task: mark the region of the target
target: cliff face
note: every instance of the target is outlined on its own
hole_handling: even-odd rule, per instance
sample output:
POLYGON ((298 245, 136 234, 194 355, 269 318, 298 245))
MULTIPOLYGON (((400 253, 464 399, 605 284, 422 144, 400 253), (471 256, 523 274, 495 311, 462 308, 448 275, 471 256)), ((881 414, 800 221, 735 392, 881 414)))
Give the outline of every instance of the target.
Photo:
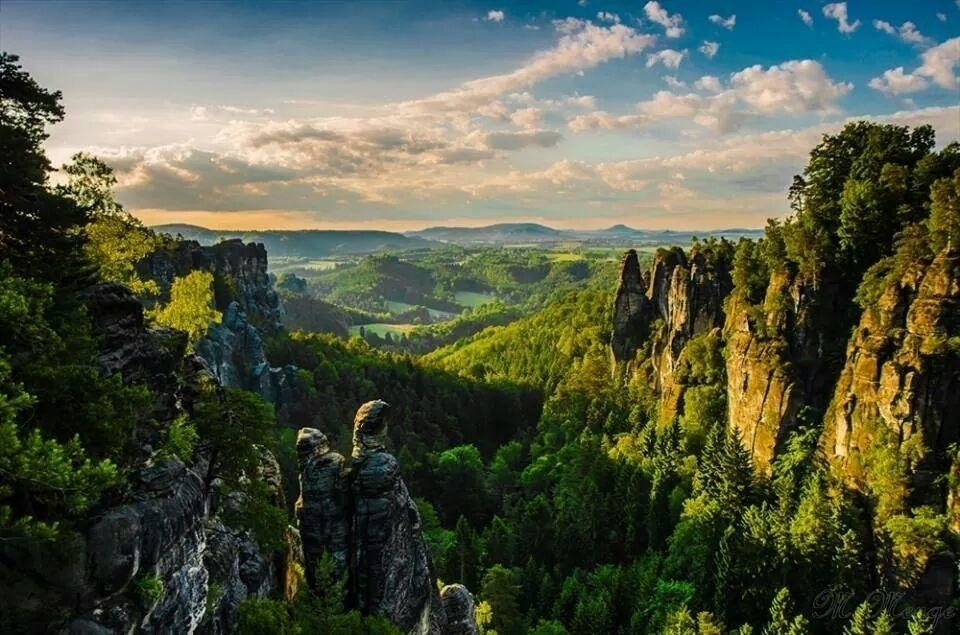
POLYGON ((950 349, 948 338, 960 334, 960 252, 945 248, 928 266, 915 261, 902 277, 886 287, 875 304, 866 308, 847 348, 846 361, 826 416, 822 445, 827 456, 856 485, 866 477, 863 457, 880 438, 900 446, 909 441, 918 446, 923 458, 912 463, 915 491, 929 499, 915 501, 944 504, 938 487, 929 487, 932 478, 949 470, 950 462, 945 449, 960 438, 960 351, 950 349))
POLYGON ((381 400, 362 405, 355 420, 353 457, 348 470, 344 457, 332 451, 324 434, 314 429, 301 429, 298 436, 301 494, 296 506, 300 532, 302 536, 309 582, 313 584, 312 563, 325 552, 331 555, 340 573, 348 577, 353 602, 362 612, 384 616, 405 632, 421 634, 476 633, 471 593, 460 585, 445 586, 443 601, 437 590, 428 549, 422 534, 420 515, 400 475, 398 461, 383 446, 386 430, 384 414, 388 406, 381 400))
POLYGON ((240 239, 232 239, 208 246, 202 246, 198 242, 186 240, 173 242, 150 255, 136 266, 141 276, 156 281, 161 290, 161 298, 166 299, 174 279, 198 270, 208 271, 214 275, 214 285, 216 308, 225 313, 232 302, 237 302, 241 311, 254 326, 268 332, 279 327, 282 320, 282 310, 277 293, 273 290, 268 270, 267 252, 263 245, 258 243, 244 244, 240 239))
POLYGON ((254 243, 245 244, 237 238, 205 247, 194 241, 178 241, 169 244, 151 254, 137 265, 139 274, 156 282, 161 290, 161 301, 166 301, 174 279, 198 270, 213 273, 215 303, 222 316, 220 324, 211 324, 206 337, 196 344, 196 353, 203 358, 220 385, 253 391, 275 406, 281 423, 287 423, 285 406, 289 404, 296 371, 295 367, 277 368, 270 366, 263 349, 263 334, 272 332, 282 327, 283 310, 269 274, 267 253, 263 245, 254 243))
POLYGON ((235 628, 237 606, 245 597, 270 595, 277 586, 272 554, 263 553, 247 531, 228 526, 217 513, 217 486, 205 454, 201 449, 192 463, 150 456, 171 424, 190 403, 193 383, 208 372, 202 359, 185 355, 186 337, 178 331, 145 327, 142 306, 128 290, 117 284, 101 284, 87 290, 84 297, 100 339, 99 362, 105 374, 121 373, 125 381, 145 384, 158 396, 151 415, 157 423, 135 431, 130 452, 131 467, 127 482, 72 532, 66 532, 55 559, 48 560, 13 551, 0 557, 0 590, 24 598, 25 609, 35 611, 52 621, 58 614, 69 619, 68 633, 156 633, 225 632, 235 628))
POLYGON ((615 299, 611 344, 616 373, 634 370, 636 353, 648 338, 651 344, 649 377, 654 389, 661 394, 661 417, 672 418, 682 407, 683 387, 674 382, 674 373, 685 345, 694 337, 705 334, 724 323, 724 300, 732 288, 728 253, 708 246, 693 248, 688 256, 679 248, 657 252, 648 278, 641 274, 636 252, 631 250, 623 258, 620 269, 620 279, 615 299))
POLYGON ((795 372, 790 362, 791 353, 787 338, 793 316, 797 313, 799 296, 789 277, 783 273, 775 273, 771 277, 762 311, 751 315, 747 304, 742 297, 731 297, 725 327, 728 418, 731 426, 739 432, 742 442, 750 452, 755 463, 762 468, 767 467, 787 434, 794 427, 802 396, 795 372), (795 304, 788 306, 784 301, 787 297, 795 304))

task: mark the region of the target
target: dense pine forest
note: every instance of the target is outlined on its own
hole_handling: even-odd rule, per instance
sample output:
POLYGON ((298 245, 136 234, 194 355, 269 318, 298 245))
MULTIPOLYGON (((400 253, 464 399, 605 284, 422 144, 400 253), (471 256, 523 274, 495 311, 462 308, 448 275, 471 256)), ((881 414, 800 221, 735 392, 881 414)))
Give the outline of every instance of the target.
POLYGON ((55 170, 42 151, 48 128, 65 118, 60 94, 37 85, 14 55, 2 54, 0 68, 0 632, 397 633, 398 623, 361 609, 354 579, 326 556, 309 566, 309 585, 290 548, 300 486, 296 430, 315 427, 341 455, 350 457, 353 414, 362 403, 381 398, 391 406, 385 443, 417 508, 416 526, 429 551, 433 588, 459 582, 473 593, 472 633, 844 634, 945 633, 957 627, 960 504, 960 143, 937 146, 932 130, 858 121, 822 138, 788 192, 793 216, 770 221, 761 240, 703 239, 610 263, 559 264, 541 255, 481 253, 466 273, 515 302, 482 307, 388 344, 347 332, 350 311, 380 311, 366 282, 403 278, 412 304, 454 309, 458 278, 438 279, 444 264, 414 265, 388 253, 320 274, 309 298, 295 272, 269 277, 266 251, 231 240, 208 247, 144 227, 114 199, 111 167, 88 153, 55 170), (511 276, 517 267, 537 271, 535 294, 511 276), (134 552, 115 548, 136 535, 134 552))

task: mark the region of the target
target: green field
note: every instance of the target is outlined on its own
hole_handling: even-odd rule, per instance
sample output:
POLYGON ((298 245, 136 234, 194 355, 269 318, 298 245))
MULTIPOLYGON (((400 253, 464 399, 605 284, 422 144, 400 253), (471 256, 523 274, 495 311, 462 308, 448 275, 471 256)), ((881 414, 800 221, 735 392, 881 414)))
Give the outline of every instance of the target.
MULTIPOLYGON (((417 306, 408 303, 386 300, 384 303, 386 309, 392 313, 403 313, 417 308, 417 306)), ((427 307, 425 307, 431 318, 438 320, 444 320, 452 318, 455 314, 427 307)))
POLYGON ((495 295, 483 293, 464 291, 454 293, 454 301, 459 305, 470 308, 475 308, 479 306, 493 302, 497 299, 495 295))
POLYGON ((361 325, 366 332, 375 334, 381 337, 385 337, 386 333, 390 333, 393 335, 397 335, 410 332, 417 326, 413 324, 396 324, 374 323, 360 325, 350 326, 349 331, 350 336, 358 336, 361 325))

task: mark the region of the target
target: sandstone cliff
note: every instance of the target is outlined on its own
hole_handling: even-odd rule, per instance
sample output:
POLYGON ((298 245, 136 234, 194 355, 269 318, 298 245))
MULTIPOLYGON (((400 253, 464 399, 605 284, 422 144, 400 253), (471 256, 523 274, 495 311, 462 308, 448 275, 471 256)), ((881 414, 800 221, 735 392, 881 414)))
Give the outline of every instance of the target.
POLYGON ((348 577, 353 602, 362 612, 385 617, 406 633, 429 634, 464 634, 477 632, 473 616, 473 598, 461 584, 445 587, 443 600, 437 590, 428 549, 422 534, 420 514, 400 475, 397 459, 384 448, 387 403, 373 400, 361 406, 355 419, 353 457, 348 471, 344 457, 331 451, 325 435, 316 429, 301 429, 298 438, 301 492, 296 508, 307 564, 308 580, 313 583, 312 566, 325 552, 331 555, 340 573, 348 577))
POLYGON ((862 485, 869 469, 864 459, 874 443, 881 439, 898 447, 911 443, 915 457, 910 463, 914 485, 915 503, 932 503, 942 508, 946 497, 940 486, 932 486, 933 477, 949 471, 951 458, 946 453, 948 446, 960 440, 960 355, 956 342, 960 329, 960 253, 955 249, 944 249, 929 264, 914 261, 903 276, 887 285, 874 305, 866 307, 847 348, 846 361, 825 419, 822 447, 828 457, 854 485, 862 485))
POLYGON ((732 250, 728 243, 697 245, 687 254, 681 249, 660 250, 655 257, 649 276, 641 274, 636 252, 630 249, 621 262, 619 283, 615 298, 611 343, 615 374, 642 371, 652 386, 661 396, 661 418, 669 419, 682 410, 683 386, 676 382, 674 375, 684 347, 694 337, 708 333, 724 323, 724 301, 732 288, 730 273, 732 250), (637 367, 636 354, 648 340, 650 345, 648 369, 637 367))

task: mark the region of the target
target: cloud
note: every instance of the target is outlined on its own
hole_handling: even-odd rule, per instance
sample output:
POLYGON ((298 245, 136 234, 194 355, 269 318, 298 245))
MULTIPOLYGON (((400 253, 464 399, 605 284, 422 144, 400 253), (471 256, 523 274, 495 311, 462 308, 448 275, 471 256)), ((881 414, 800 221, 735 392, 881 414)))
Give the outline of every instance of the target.
POLYGON ((596 16, 599 21, 614 23, 620 23, 621 20, 618 14, 604 11, 599 11, 596 16))
POLYGON ((666 9, 661 6, 659 2, 655 0, 651 0, 644 5, 644 9, 647 19, 664 27, 666 36, 670 38, 677 38, 684 34, 683 19, 681 14, 670 15, 666 9))
POLYGON ((892 95, 898 95, 916 92, 926 89, 928 85, 927 81, 922 77, 912 74, 905 74, 903 67, 898 67, 884 72, 882 76, 871 79, 868 84, 869 87, 884 93, 892 95))
POLYGON ((671 49, 665 49, 653 54, 647 56, 646 68, 652 67, 658 63, 662 63, 665 68, 677 69, 687 53, 687 50, 679 51, 671 49))
POLYGON ((554 24, 561 36, 554 46, 535 55, 524 65, 509 73, 491 76, 467 82, 459 88, 421 99, 396 104, 398 108, 432 112, 457 111, 471 112, 504 94, 523 90, 542 81, 559 75, 570 74, 590 69, 608 61, 640 53, 654 43, 655 36, 640 34, 634 29, 622 24, 599 26, 586 21, 569 18, 554 24))
POLYGON ((504 11, 500 10, 490 10, 485 17, 484 20, 490 22, 494 22, 499 23, 505 21, 505 15, 504 11))
POLYGON ((590 113, 576 116, 568 121, 568 127, 574 132, 583 132, 589 130, 605 129, 606 130, 631 129, 639 127, 648 122, 649 118, 643 115, 616 115, 603 111, 597 111, 590 113))
POLYGON ((674 76, 666 75, 661 78, 669 86, 676 89, 686 88, 686 83, 680 80, 674 76))
POLYGON ((682 94, 663 90, 656 93, 649 99, 636 104, 635 113, 620 115, 597 111, 570 119, 567 126, 578 132, 595 129, 622 129, 646 126, 651 123, 671 119, 689 119, 699 126, 723 133, 735 132, 751 117, 785 114, 799 115, 813 113, 824 115, 838 112, 837 101, 852 91, 852 84, 833 81, 818 62, 811 60, 790 61, 764 68, 759 65, 748 67, 730 75, 726 86, 715 76, 703 76, 693 84, 696 89, 710 93, 706 95, 691 93, 682 94))
POLYGON ((486 134, 485 143, 488 148, 496 150, 517 150, 527 147, 536 147, 547 148, 555 146, 562 139, 562 135, 557 131, 543 130, 534 130, 521 132, 497 132, 486 134))
POLYGON ((937 19, 941 22, 946 22, 947 18, 946 14, 941 12, 937 12, 936 15, 937 19))
POLYGON ((927 78, 940 87, 952 90, 956 90, 960 84, 954 70, 960 63, 960 37, 956 37, 928 49, 921 54, 922 64, 911 73, 905 73, 903 67, 899 67, 885 71, 882 76, 871 79, 867 86, 885 93, 895 95, 922 91, 929 86, 927 78))
POLYGON ((822 10, 825 17, 837 20, 838 24, 838 32, 845 34, 852 34, 860 25, 860 19, 856 20, 852 23, 848 22, 847 2, 838 2, 825 5, 822 10))
POLYGON ((810 13, 802 9, 798 9, 797 13, 805 25, 812 26, 813 22, 813 18, 810 13))
POLYGON ((736 16, 734 13, 727 18, 723 18, 722 16, 715 14, 709 16, 709 21, 717 25, 732 31, 736 23, 736 16))
POLYGON ((709 76, 703 76, 694 82, 694 87, 700 90, 704 90, 715 93, 720 93, 723 89, 721 83, 717 77, 707 75, 709 76))
POLYGON ((898 29, 889 23, 881 20, 875 19, 872 24, 876 29, 896 37, 904 42, 922 47, 927 47, 933 44, 933 40, 925 36, 917 30, 916 25, 912 22, 908 21, 903 23, 898 29))
POLYGON ((698 50, 705 55, 708 59, 712 59, 717 53, 720 47, 719 43, 711 41, 704 41, 698 50))
POLYGON ((275 110, 268 108, 263 109, 245 108, 227 105, 195 105, 190 107, 190 117, 192 121, 208 121, 221 117, 242 115, 247 116, 258 117, 269 116, 275 114, 275 110))
POLYGON ((523 128, 532 129, 539 128, 544 118, 545 113, 542 109, 534 107, 527 107, 529 108, 520 109, 512 113, 510 116, 511 121, 516 125, 523 128))
POLYGON ((939 86, 949 89, 956 89, 960 83, 953 70, 960 64, 960 37, 955 37, 927 50, 922 53, 922 64, 915 73, 929 78, 939 86))
POLYGON ((764 69, 758 64, 731 75, 731 82, 739 98, 759 112, 766 113, 778 112, 799 113, 809 112, 828 113, 836 110, 835 102, 852 90, 852 84, 832 81, 818 62, 811 60, 787 61, 764 69))

